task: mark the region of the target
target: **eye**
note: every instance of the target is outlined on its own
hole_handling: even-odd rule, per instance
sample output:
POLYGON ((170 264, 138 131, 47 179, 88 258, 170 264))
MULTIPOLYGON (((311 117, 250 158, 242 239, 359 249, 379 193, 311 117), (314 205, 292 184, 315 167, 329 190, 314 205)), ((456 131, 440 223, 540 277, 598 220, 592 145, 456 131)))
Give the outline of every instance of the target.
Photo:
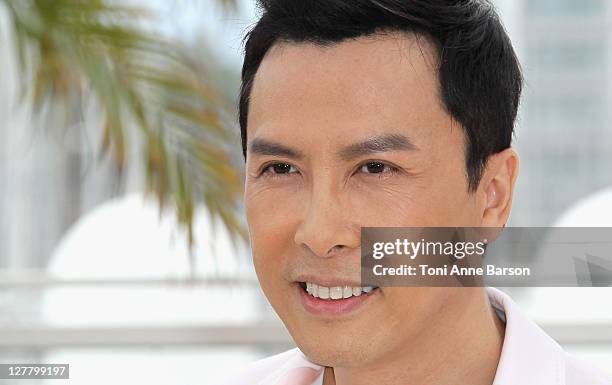
POLYGON ((289 164, 285 163, 273 163, 268 165, 263 168, 262 175, 268 173, 272 175, 272 176, 289 174, 297 172, 297 169, 293 166, 289 164))
POLYGON ((360 172, 371 174, 379 174, 384 173, 393 172, 397 171, 397 168, 382 162, 378 161, 370 161, 360 166, 360 172))

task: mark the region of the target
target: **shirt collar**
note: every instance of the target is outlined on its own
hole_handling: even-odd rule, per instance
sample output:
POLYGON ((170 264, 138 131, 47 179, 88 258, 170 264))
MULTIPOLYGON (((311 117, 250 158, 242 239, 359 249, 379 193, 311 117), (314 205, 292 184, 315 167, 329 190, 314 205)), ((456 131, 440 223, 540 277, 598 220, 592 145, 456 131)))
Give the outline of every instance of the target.
MULTIPOLYGON (((506 293, 491 287, 486 288, 491 305, 503 312, 505 316, 505 335, 502 350, 493 385, 512 385, 530 383, 545 385, 565 385, 565 367, 561 347, 532 321, 523 314, 516 303, 506 293)), ((291 358, 257 385, 322 385, 323 381, 324 367, 310 362, 299 349, 295 348, 291 358)))
POLYGON ((497 307, 505 313, 506 323, 504 340, 501 355, 493 385, 510 385, 526 383, 553 385, 565 385, 565 372, 563 352, 562 348, 538 326, 524 315, 517 305, 508 295, 497 289, 490 287, 486 288, 492 306, 497 307))
POLYGON ((262 380, 256 385, 322 385, 323 381, 324 367, 313 363, 307 359, 303 353, 298 348, 294 348, 289 360, 288 360, 276 370, 262 380))

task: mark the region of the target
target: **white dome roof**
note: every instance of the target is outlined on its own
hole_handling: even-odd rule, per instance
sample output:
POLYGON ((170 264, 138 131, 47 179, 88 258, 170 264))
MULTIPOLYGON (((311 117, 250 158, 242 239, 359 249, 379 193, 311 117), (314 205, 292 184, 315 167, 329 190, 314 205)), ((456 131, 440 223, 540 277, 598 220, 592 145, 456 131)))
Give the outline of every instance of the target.
MULTIPOLYGON (((557 323, 570 322, 605 321, 612 322, 612 310, 608 304, 612 293, 612 288, 606 287, 539 287, 530 289, 527 298, 521 299, 521 305, 528 313, 539 321, 557 323)), ((577 202, 562 214, 552 227, 612 227, 612 187, 596 192, 577 202)))
POLYGON ((553 226, 556 227, 612 227, 612 187, 611 187, 592 194, 577 202, 563 213, 557 220, 553 226))
MULTIPOLYGON (((156 201, 134 194, 106 202, 79 219, 65 235, 53 253, 48 268, 49 276, 65 279, 145 279, 188 278, 190 270, 186 231, 178 228, 173 210, 166 210, 160 214, 156 201)), ((46 322, 59 325, 126 324, 193 322, 219 322, 244 321, 256 316, 257 297, 261 294, 252 287, 240 287, 197 285, 145 285, 62 286, 46 289, 43 304, 43 316, 46 322)), ((194 228, 196 243, 194 255, 197 276, 212 276, 216 270, 223 276, 250 276, 254 279, 247 246, 242 244, 234 248, 227 230, 219 223, 214 233, 207 210, 198 208, 194 228)))

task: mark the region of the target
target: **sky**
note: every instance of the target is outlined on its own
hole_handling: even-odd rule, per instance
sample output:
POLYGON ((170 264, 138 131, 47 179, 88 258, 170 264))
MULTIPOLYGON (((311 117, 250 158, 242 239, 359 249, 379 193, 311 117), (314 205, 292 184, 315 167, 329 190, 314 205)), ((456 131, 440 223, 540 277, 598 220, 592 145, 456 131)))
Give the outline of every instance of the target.
POLYGON ((157 30, 165 35, 182 40, 188 43, 195 43, 200 39, 204 39, 222 63, 239 68, 242 60, 242 39, 248 30, 249 26, 256 22, 257 14, 254 0, 236 0, 238 4, 237 12, 231 13, 224 10, 219 4, 219 0, 160 0, 146 1, 140 0, 134 2, 139 3, 158 11, 160 23, 155 26, 157 30))

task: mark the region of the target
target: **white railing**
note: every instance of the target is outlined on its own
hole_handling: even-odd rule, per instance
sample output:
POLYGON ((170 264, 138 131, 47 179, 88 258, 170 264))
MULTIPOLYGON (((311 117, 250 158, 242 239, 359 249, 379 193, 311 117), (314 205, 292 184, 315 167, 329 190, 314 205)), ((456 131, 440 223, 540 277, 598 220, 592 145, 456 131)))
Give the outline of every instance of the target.
MULTIPOLYGON (((277 321, 263 321, 259 323, 251 323, 224 325, 191 324, 185 325, 155 326, 85 327, 22 326, 6 324, 0 329, 0 348, 45 348, 86 346, 93 347, 104 346, 201 345, 292 345, 291 338, 281 323, 277 321)), ((118 279, 114 278, 68 279, 50 277, 39 272, 24 272, 0 273, 0 291, 14 291, 60 287, 121 286, 183 287, 198 286, 242 286, 257 287, 258 283, 252 278, 215 278, 185 277, 118 279)), ((612 346, 612 322, 589 322, 555 323, 538 323, 545 331, 562 345, 578 345, 583 344, 612 346)))

